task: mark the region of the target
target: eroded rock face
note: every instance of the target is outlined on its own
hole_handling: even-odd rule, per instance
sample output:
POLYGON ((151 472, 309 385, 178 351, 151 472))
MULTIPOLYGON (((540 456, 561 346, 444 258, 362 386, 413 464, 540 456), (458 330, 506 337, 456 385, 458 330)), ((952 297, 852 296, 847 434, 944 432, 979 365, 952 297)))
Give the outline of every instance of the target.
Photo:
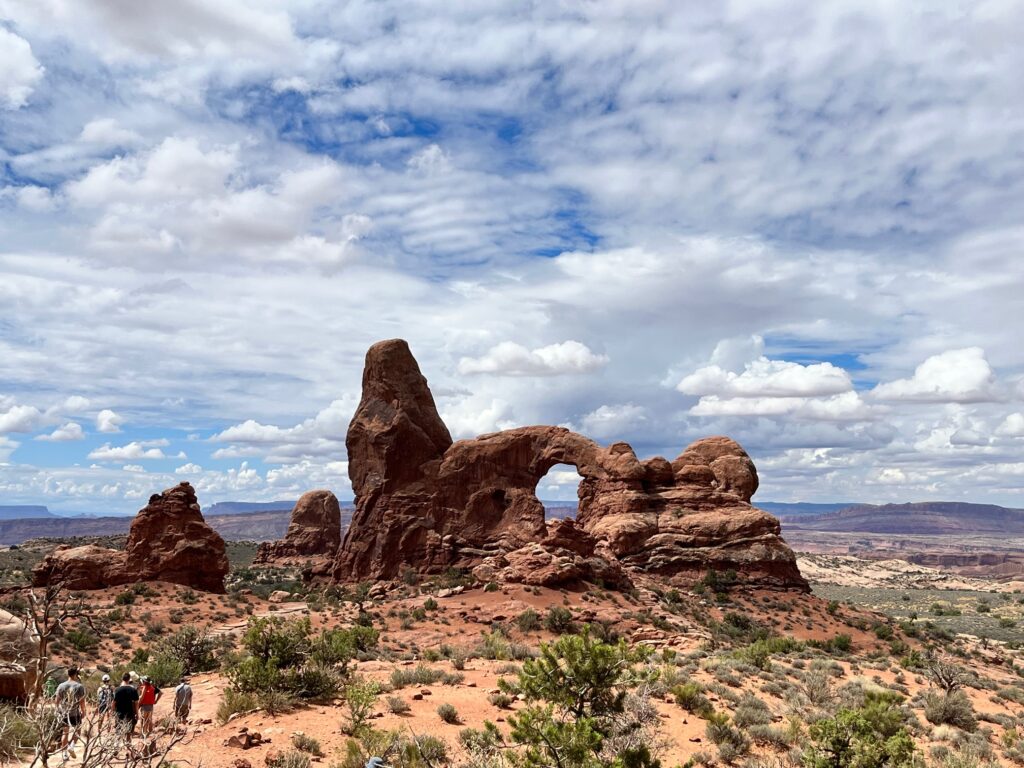
POLYGON ((138 513, 131 525, 125 551, 117 551, 91 545, 71 548, 59 548, 46 557, 33 571, 33 583, 40 586, 58 579, 67 589, 93 589, 145 581, 165 581, 211 592, 224 593, 224 581, 229 568, 223 539, 204 520, 194 490, 190 484, 182 483, 150 498, 149 504, 138 513))
POLYGON ((254 564, 286 563, 298 561, 312 561, 318 566, 320 560, 334 559, 341 541, 341 512, 339 502, 333 493, 327 490, 313 490, 302 495, 293 509, 285 537, 279 541, 262 543, 256 553, 254 564))
POLYGON ((333 576, 344 581, 398 577, 405 568, 432 574, 451 567, 473 569, 479 578, 549 585, 581 579, 628 585, 631 573, 654 573, 680 584, 693 583, 709 569, 734 570, 748 583, 807 589, 792 552, 781 538, 778 520, 748 503, 759 484, 753 462, 737 443, 726 437, 705 438, 687 447, 674 462, 658 457, 641 462, 626 442, 604 446, 561 427, 523 427, 452 443, 417 363, 403 340, 376 343, 367 353, 362 398, 347 435, 350 476, 356 496, 356 511, 338 555, 333 576), (574 465, 581 476, 578 520, 545 523, 543 507, 535 495, 536 485, 552 466, 563 463, 574 465))
POLYGON ((31 631, 21 619, 8 611, 0 608, 0 700, 9 701, 24 701, 31 691, 36 678, 34 661, 37 653, 38 635, 31 631))

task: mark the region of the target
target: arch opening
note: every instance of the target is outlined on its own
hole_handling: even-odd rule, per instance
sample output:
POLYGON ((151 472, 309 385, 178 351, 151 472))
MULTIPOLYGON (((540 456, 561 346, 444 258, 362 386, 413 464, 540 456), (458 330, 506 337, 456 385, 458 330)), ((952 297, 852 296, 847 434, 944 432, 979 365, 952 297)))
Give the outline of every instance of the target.
POLYGON ((582 478, 574 464, 555 464, 538 480, 534 493, 544 506, 545 514, 545 520, 571 518, 575 519, 578 512, 579 502, 578 490, 582 478))

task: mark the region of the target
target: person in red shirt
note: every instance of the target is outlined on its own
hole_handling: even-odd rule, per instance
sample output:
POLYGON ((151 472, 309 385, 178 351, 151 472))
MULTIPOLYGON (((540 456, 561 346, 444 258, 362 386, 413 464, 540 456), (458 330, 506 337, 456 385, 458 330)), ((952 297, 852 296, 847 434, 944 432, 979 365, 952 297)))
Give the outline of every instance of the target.
POLYGON ((153 731, 153 713, 155 705, 162 695, 161 689, 155 685, 149 676, 143 676, 139 692, 139 712, 141 716, 141 728, 143 736, 147 736, 153 731))

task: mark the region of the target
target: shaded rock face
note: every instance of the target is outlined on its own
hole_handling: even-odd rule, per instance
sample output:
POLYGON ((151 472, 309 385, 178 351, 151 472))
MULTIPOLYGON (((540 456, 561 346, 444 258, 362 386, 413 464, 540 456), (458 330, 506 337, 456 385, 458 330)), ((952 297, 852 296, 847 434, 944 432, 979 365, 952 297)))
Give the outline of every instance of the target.
POLYGON ((190 484, 182 483, 150 498, 149 504, 139 512, 131 523, 125 551, 110 550, 91 545, 71 548, 59 548, 46 557, 33 571, 33 584, 41 586, 58 579, 67 589, 95 589, 144 581, 166 581, 210 592, 224 593, 224 581, 229 569, 223 538, 204 521, 194 490, 190 484))
POLYGON ((792 552, 781 538, 778 520, 748 503, 759 483, 753 463, 738 444, 723 436, 693 442, 672 462, 660 457, 641 462, 626 442, 605 447, 559 426, 523 427, 452 443, 417 363, 403 340, 376 343, 367 353, 362 398, 347 434, 350 476, 356 496, 356 510, 338 554, 333 576, 344 581, 398 577, 405 568, 433 574, 451 567, 473 569, 480 578, 549 585, 582 579, 625 585, 634 573, 654 573, 683 585, 695 582, 709 569, 736 570, 747 583, 807 589, 792 552), (581 476, 578 519, 546 525, 543 506, 534 494, 538 482, 555 464, 573 464, 581 476))
POLYGON ((266 564, 300 560, 321 560, 335 557, 341 541, 341 511, 339 503, 334 494, 327 490, 313 490, 302 495, 292 510, 289 525, 284 538, 279 541, 261 543, 256 554, 253 564, 266 564))
POLYGON ((31 691, 36 678, 35 673, 34 659, 37 652, 38 635, 29 629, 21 619, 4 609, 0 609, 0 700, 11 701, 24 701, 31 691))

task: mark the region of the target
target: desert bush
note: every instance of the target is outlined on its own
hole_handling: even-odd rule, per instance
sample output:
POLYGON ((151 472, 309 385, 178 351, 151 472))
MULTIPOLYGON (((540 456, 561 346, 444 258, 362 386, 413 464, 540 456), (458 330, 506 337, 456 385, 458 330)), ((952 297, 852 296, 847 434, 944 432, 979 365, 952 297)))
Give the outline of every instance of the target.
POLYGON ((515 622, 520 631, 525 633, 535 631, 541 627, 541 618, 539 614, 531 608, 527 608, 520 615, 516 617, 515 622))
POLYGON ((411 709, 411 708, 408 702, 402 698, 397 696, 389 696, 386 701, 389 711, 393 714, 400 715, 407 714, 411 709))
POLYGON ((310 768, 310 758, 298 750, 289 750, 282 753, 270 753, 265 760, 265 765, 269 768, 310 768))
POLYGON ((399 689, 413 685, 429 685, 437 683, 445 674, 442 670, 433 668, 420 664, 413 668, 396 668, 391 671, 390 682, 393 689, 399 689))
POLYGON ((318 740, 304 733, 299 732, 292 735, 291 743, 296 750, 316 756, 323 756, 323 750, 318 740))
POLYGON ((671 690, 671 692, 677 705, 688 712, 695 714, 702 714, 710 710, 711 705, 701 686, 697 682, 690 681, 676 686, 671 690))
POLYGON ((286 692, 271 690, 256 693, 256 701, 258 708, 272 716, 289 712, 294 710, 296 706, 296 700, 294 696, 286 692))
POLYGON ((906 715, 899 706, 902 696, 888 692, 867 692, 862 706, 854 708, 842 708, 832 717, 825 718, 812 724, 809 729, 811 744, 804 750, 804 761, 808 768, 865 768, 869 766, 892 768, 909 768, 914 765, 915 746, 906 728, 906 715))
POLYGON ((977 719, 970 700, 960 689, 949 693, 940 694, 933 692, 928 694, 925 699, 924 714, 928 722, 937 725, 950 725, 972 733, 977 727, 977 719))
POLYGON ((372 712, 381 688, 377 682, 355 677, 345 687, 343 691, 343 699, 348 712, 348 720, 342 727, 343 732, 350 735, 359 735, 367 726, 367 722, 372 712))
POLYGON ((502 709, 509 708, 514 701, 514 697, 504 692, 496 692, 488 695, 488 702, 492 705, 502 709))
POLYGON ((225 689, 216 713, 217 719, 220 724, 226 724, 233 714, 249 712, 257 709, 258 705, 255 694, 240 692, 230 687, 225 689))
POLYGON ((450 724, 457 724, 459 721, 458 713, 455 707, 449 703, 442 703, 437 709, 437 713, 441 720, 450 724))
POLYGON ((24 712, 8 705, 2 705, 0 709, 0 762, 16 763, 22 751, 35 745, 37 731, 24 712))
POLYGON ((772 722, 772 713, 764 702, 750 694, 746 694, 741 699, 733 714, 733 721, 738 728, 746 729, 753 725, 765 725, 772 722))
POLYGON ((184 667, 180 661, 172 655, 164 651, 161 651, 152 656, 147 664, 143 667, 144 673, 151 677, 158 687, 168 687, 178 682, 184 672, 184 667))
POLYGON ((547 630, 555 634, 568 634, 576 631, 576 626, 571 611, 561 606, 552 606, 548 611, 544 619, 544 625, 547 630))

